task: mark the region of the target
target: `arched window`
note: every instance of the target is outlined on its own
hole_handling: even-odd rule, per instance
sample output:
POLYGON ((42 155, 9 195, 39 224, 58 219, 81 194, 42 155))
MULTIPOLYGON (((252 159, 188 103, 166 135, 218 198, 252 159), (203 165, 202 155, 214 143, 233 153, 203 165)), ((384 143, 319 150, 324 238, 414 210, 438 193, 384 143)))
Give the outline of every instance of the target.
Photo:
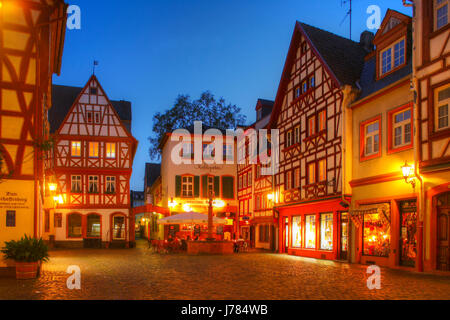
POLYGON ((101 216, 96 214, 89 214, 87 217, 87 229, 86 236, 89 238, 97 238, 101 237, 101 216))
POLYGON ((82 215, 73 213, 68 215, 68 237, 71 238, 81 238, 82 236, 82 215))

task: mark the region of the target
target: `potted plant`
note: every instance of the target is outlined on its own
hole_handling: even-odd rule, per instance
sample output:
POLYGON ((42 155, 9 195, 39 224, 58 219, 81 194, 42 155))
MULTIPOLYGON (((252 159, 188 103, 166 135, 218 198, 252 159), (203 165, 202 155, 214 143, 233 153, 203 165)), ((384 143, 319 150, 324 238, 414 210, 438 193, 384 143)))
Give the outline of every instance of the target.
POLYGON ((49 258, 47 246, 42 239, 43 238, 37 239, 26 235, 17 241, 13 240, 5 242, 5 246, 1 251, 4 255, 6 259, 14 260, 16 265, 16 279, 35 279, 39 274, 40 266, 41 262, 46 262, 49 258))

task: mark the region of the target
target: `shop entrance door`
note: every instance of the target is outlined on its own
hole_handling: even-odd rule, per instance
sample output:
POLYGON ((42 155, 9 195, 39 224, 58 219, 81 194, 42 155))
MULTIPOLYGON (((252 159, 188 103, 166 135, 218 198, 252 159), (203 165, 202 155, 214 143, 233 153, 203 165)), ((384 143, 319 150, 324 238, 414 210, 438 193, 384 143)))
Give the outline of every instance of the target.
POLYGON ((437 265, 437 269, 444 271, 450 271, 450 254, 449 250, 450 246, 450 226, 449 222, 450 216, 450 192, 445 193, 445 194, 438 196, 437 203, 437 228, 438 242, 437 265))
POLYGON ((400 265, 405 266, 414 267, 416 258, 417 250, 417 237, 416 235, 417 217, 416 201, 412 200, 410 201, 404 201, 400 202, 400 265))
POLYGON ((283 225, 283 252, 286 253, 288 252, 289 244, 289 219, 287 216, 284 220, 283 225))
POLYGON ((341 213, 340 222, 340 254, 339 256, 340 260, 347 260, 348 258, 348 222, 349 216, 348 218, 348 213, 344 212, 341 213))

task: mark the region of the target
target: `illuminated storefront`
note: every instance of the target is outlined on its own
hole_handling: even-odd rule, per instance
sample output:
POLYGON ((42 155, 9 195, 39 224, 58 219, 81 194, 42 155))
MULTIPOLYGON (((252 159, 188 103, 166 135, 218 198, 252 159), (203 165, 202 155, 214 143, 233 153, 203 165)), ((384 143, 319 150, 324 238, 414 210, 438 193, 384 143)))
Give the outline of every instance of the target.
POLYGON ((315 205, 294 206, 290 208, 279 208, 281 225, 280 230, 282 229, 280 243, 281 251, 293 255, 332 260, 339 259, 346 259, 348 247, 348 213, 339 210, 343 209, 339 201, 329 201, 327 204, 315 205))
POLYGON ((363 254, 367 256, 388 257, 390 249, 390 226, 382 214, 376 212, 374 213, 366 213, 363 215, 364 219, 363 226, 363 254))

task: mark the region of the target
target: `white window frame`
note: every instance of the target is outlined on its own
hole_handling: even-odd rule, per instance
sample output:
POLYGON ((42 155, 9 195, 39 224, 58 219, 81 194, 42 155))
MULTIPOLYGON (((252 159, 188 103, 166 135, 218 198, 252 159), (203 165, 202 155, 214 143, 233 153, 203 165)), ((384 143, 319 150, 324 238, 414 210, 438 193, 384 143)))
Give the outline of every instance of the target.
POLYGON ((380 126, 381 124, 379 120, 374 120, 364 126, 364 155, 365 157, 373 155, 378 154, 378 153, 380 149, 380 126), (374 124, 377 123, 378 125, 378 130, 368 133, 367 131, 368 127, 374 124), (378 136, 378 148, 379 149, 375 150, 375 145, 374 140, 375 142, 375 136, 378 136), (368 141, 370 137, 371 141, 371 148, 370 152, 367 152, 367 146, 369 145, 368 141))
POLYGON ((99 193, 99 177, 97 176, 88 176, 88 189, 89 193, 93 193, 94 194, 99 193), (91 191, 91 186, 95 186, 96 191, 91 191))
POLYGON ((105 192, 108 193, 112 194, 116 193, 116 177, 114 176, 106 176, 105 179, 106 181, 105 186, 106 184, 106 188, 105 192))
POLYGON ((72 175, 71 178, 71 192, 74 193, 82 193, 82 186, 81 175, 72 175), (74 188, 74 183, 79 187, 80 188, 74 188))
POLYGON ((182 181, 181 185, 182 193, 182 197, 187 198, 191 198, 195 195, 193 194, 194 190, 194 177, 192 176, 182 176, 182 181))
POLYGON ((397 112, 392 115, 392 146, 394 149, 397 148, 412 144, 411 143, 412 118, 412 110, 411 108, 407 108, 397 112), (405 119, 404 116, 402 121, 396 123, 396 116, 402 114, 404 114, 409 111, 410 115, 409 114, 409 119, 405 119), (396 144, 396 129, 397 129, 400 128, 400 140, 401 140, 400 144, 396 144), (406 128, 409 123, 409 134, 406 134, 406 128), (409 138, 409 141, 406 141, 407 137, 409 138))
MULTIPOLYGON (((382 76, 389 73, 394 70, 401 67, 401 66, 405 65, 406 61, 406 41, 405 37, 402 37, 402 38, 393 43, 388 47, 384 49, 380 52, 379 63, 380 76, 382 76), (401 44, 399 43, 403 42, 403 62, 398 64, 396 67, 395 63, 396 59, 395 55, 396 53, 395 49, 396 45, 401 44), (386 70, 387 71, 383 72, 384 63, 383 54, 389 52, 390 54, 390 58, 389 65, 387 61, 386 62, 386 70)), ((400 59, 401 55, 399 58, 400 59)))
POLYGON ((450 128, 450 118, 449 114, 450 104, 450 97, 445 98, 441 100, 439 100, 439 93, 445 91, 450 90, 450 84, 445 85, 439 88, 435 89, 435 125, 436 131, 438 131, 445 130, 450 128), (441 119, 446 119, 447 125, 442 127, 439 127, 439 120, 441 119), (446 115, 442 116, 441 117, 439 113, 441 108, 445 108, 445 106, 447 111, 446 115))

